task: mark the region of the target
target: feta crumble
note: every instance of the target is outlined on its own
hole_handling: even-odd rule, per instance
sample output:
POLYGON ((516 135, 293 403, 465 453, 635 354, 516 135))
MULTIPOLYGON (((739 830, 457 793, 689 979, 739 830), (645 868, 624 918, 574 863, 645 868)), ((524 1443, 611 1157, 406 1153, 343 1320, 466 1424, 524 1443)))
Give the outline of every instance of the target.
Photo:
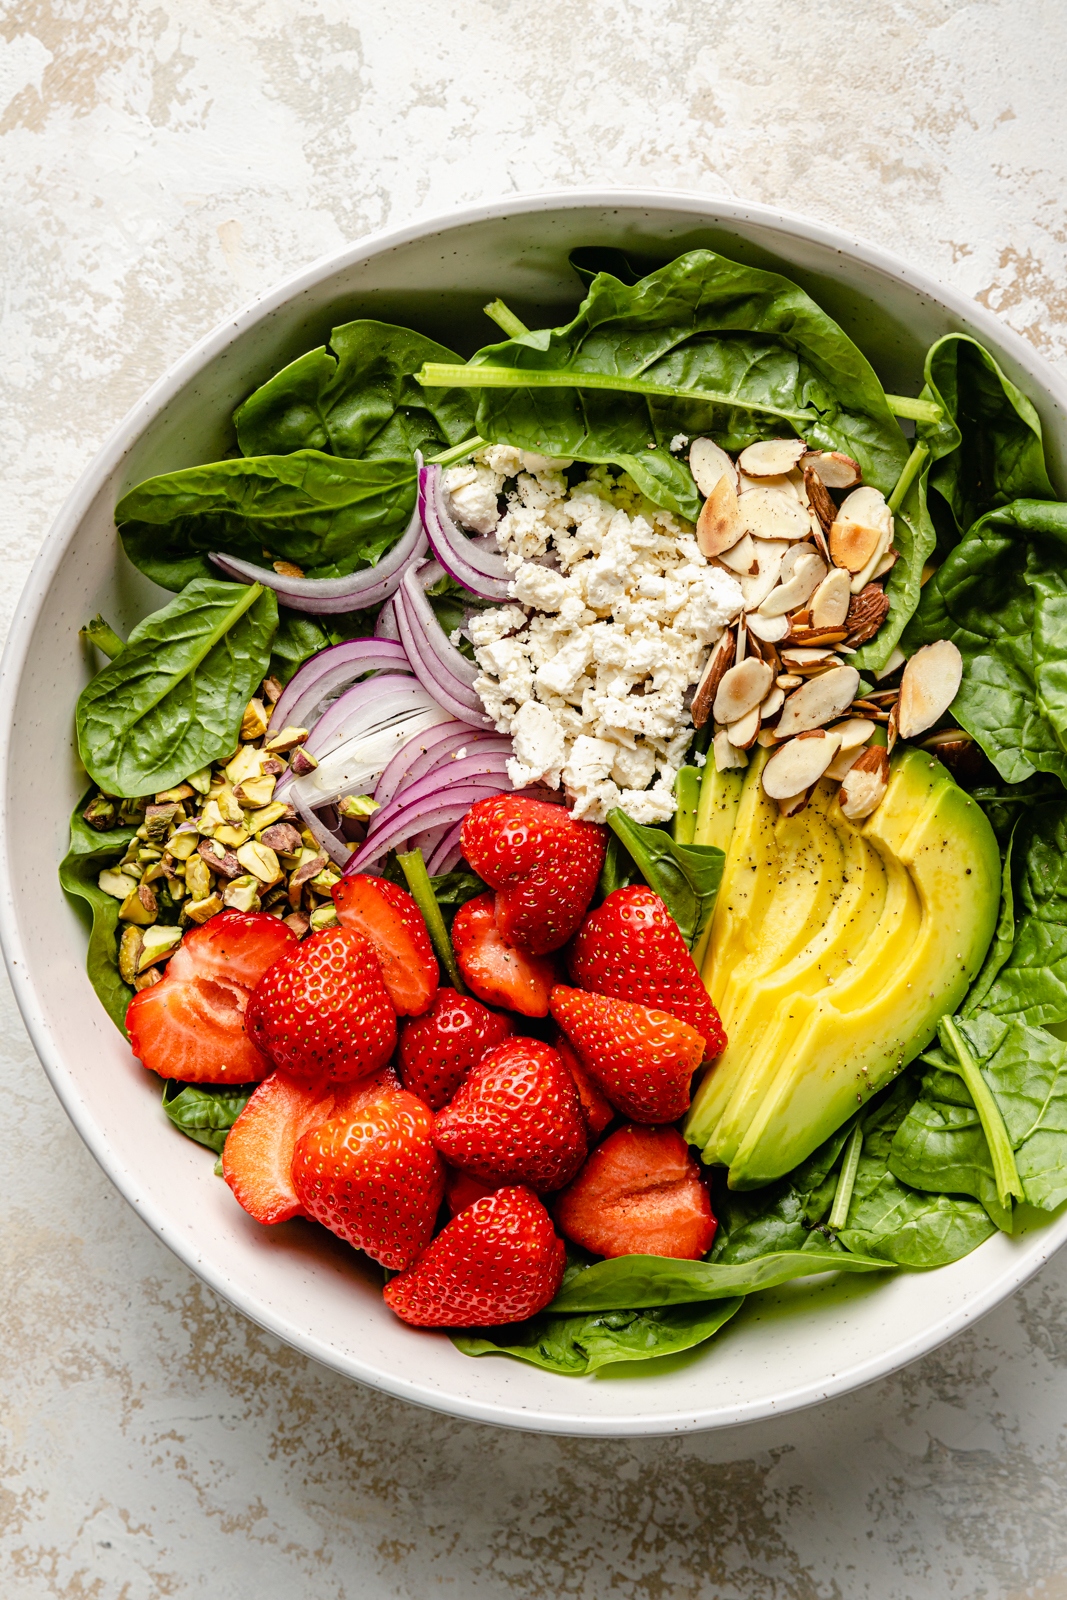
POLYGON ((479 451, 468 465, 445 472, 444 487, 456 520, 481 533, 507 488, 504 513, 492 525, 510 570, 515 604, 479 611, 466 626, 481 673, 474 685, 499 732, 511 734, 515 752, 507 767, 513 785, 565 786, 576 818, 602 822, 616 805, 639 823, 664 822, 675 812, 673 785, 693 733, 687 704, 706 664, 709 649, 742 608, 744 595, 735 576, 703 558, 690 525, 648 501, 629 478, 596 466, 573 488, 564 473, 570 464, 497 445, 479 451))

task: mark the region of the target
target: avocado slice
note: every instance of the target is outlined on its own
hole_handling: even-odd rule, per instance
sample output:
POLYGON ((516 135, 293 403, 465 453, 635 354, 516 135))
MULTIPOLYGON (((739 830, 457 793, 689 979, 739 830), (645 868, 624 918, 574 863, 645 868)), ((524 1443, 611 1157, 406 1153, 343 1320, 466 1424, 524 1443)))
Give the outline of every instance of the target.
POLYGON ((685 1126, 688 1139, 702 1148, 705 1159, 729 1165, 731 1188, 757 1188, 790 1171, 930 1042, 942 1014, 955 1010, 980 967, 993 932, 999 905, 1000 859, 986 816, 930 754, 910 748, 894 756, 887 795, 872 817, 857 825, 842 817, 831 784, 819 785, 808 808, 788 823, 808 828, 814 855, 825 852, 826 828, 840 841, 822 885, 809 890, 810 908, 825 907, 824 921, 808 928, 804 943, 784 936, 776 912, 798 897, 796 885, 780 899, 789 871, 803 871, 804 852, 783 853, 773 821, 754 793, 760 773, 747 771, 703 976, 713 997, 725 1001, 729 1046, 698 1089, 685 1126), (840 878, 827 906, 825 882, 833 883, 835 858, 840 878))

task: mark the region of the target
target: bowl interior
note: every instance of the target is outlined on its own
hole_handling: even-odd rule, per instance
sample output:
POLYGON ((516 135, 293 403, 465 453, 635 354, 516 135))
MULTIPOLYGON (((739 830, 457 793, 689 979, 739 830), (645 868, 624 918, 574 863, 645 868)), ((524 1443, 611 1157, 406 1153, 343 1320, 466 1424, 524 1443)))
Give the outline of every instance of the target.
POLYGON ((112 507, 125 489, 150 474, 214 458, 233 443, 228 415, 250 389, 348 317, 366 315, 407 323, 466 353, 493 336, 480 307, 499 295, 533 326, 567 319, 581 294, 566 257, 579 244, 615 244, 654 264, 697 244, 792 275, 832 312, 872 359, 888 390, 917 393, 927 344, 950 328, 972 331, 988 345, 1038 406, 1044 421, 1053 473, 1059 476, 1067 441, 1063 388, 1033 352, 982 309, 829 230, 763 210, 717 204, 697 197, 618 194, 511 201, 366 242, 299 276, 207 338, 151 391, 109 441, 65 507, 31 576, 4 661, 3 727, 5 829, 0 864, 0 930, 20 1005, 55 1088, 84 1139, 120 1190, 173 1250, 218 1291, 271 1332, 340 1371, 414 1401, 484 1421, 562 1432, 629 1434, 722 1426, 796 1408, 873 1379, 928 1349, 1011 1292, 1064 1240, 1067 1219, 987 1243, 970 1257, 934 1273, 808 1282, 754 1300, 704 1349, 648 1367, 619 1365, 592 1379, 564 1379, 503 1358, 467 1359, 444 1337, 399 1325, 380 1301, 376 1273, 326 1233, 301 1223, 261 1229, 242 1212, 212 1170, 212 1157, 173 1130, 158 1106, 158 1083, 141 1069, 95 999, 84 972, 85 923, 56 884, 68 816, 86 781, 72 739, 72 705, 91 671, 77 629, 98 610, 125 631, 163 596, 125 562, 115 535, 112 507))

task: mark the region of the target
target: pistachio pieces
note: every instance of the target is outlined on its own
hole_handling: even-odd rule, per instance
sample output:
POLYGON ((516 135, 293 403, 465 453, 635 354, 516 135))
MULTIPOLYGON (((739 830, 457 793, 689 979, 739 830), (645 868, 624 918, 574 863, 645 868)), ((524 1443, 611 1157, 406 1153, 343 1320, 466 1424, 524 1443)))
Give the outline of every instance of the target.
POLYGON ((960 687, 963 665, 959 648, 950 640, 939 640, 918 650, 907 662, 901 679, 900 694, 897 704, 897 732, 901 738, 911 739, 931 728, 950 707, 960 687))

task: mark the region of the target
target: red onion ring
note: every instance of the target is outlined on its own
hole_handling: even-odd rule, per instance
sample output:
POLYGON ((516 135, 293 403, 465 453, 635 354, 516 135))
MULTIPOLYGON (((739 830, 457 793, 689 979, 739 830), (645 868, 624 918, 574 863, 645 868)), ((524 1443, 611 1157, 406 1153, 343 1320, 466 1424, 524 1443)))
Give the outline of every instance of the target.
MULTIPOLYGON (((453 716, 478 728, 487 728, 493 725, 482 709, 477 694, 465 684, 453 676, 434 654, 423 636, 424 632, 406 607, 406 592, 403 588, 398 591, 395 612, 402 642, 415 675, 428 693, 453 716)), ((433 626, 440 630, 435 617, 433 626)))
POLYGON ((427 756, 433 757, 434 752, 444 753, 461 747, 479 736, 467 725, 455 719, 412 736, 396 753, 384 771, 375 790, 373 797, 383 808, 411 777, 412 766, 427 756))
POLYGON ((443 837, 430 855, 426 858, 427 872, 432 876, 453 870, 462 857, 461 836, 462 822, 445 832, 443 837))
POLYGON ((476 663, 467 659, 445 634, 420 582, 420 575, 410 567, 401 581, 401 603, 407 612, 413 627, 419 624, 430 654, 437 659, 447 674, 472 691, 474 682, 481 672, 476 663))
POLYGON ((397 817, 389 828, 385 828, 351 857, 345 868, 345 875, 367 870, 371 864, 403 841, 426 830, 428 826, 454 824, 460 821, 472 804, 494 791, 471 785, 449 792, 448 799, 443 802, 440 792, 429 796, 407 808, 397 817))
POLYGON ((460 583, 480 597, 504 601, 511 597, 511 577, 503 556, 479 547, 462 532, 447 510, 440 466, 424 466, 420 452, 415 452, 418 469, 418 508, 434 554, 448 573, 460 583))
POLYGON ((399 642, 399 633, 395 619, 394 604, 394 599, 391 597, 382 604, 374 631, 374 637, 379 639, 399 642))
POLYGON ((368 826, 367 841, 389 826, 397 816, 410 807, 419 805, 424 798, 435 795, 446 797, 453 784, 463 787, 495 787, 496 793, 511 786, 506 779, 506 759, 498 755, 490 755, 482 758, 468 757, 456 763, 451 773, 446 777, 439 771, 430 772, 417 782, 400 791, 389 804, 373 814, 368 826))
POLYGON ((288 726, 312 728, 328 705, 367 672, 411 673, 411 666, 400 642, 376 637, 371 639, 354 639, 319 651, 299 668, 283 691, 272 712, 269 729, 276 731, 288 726))

